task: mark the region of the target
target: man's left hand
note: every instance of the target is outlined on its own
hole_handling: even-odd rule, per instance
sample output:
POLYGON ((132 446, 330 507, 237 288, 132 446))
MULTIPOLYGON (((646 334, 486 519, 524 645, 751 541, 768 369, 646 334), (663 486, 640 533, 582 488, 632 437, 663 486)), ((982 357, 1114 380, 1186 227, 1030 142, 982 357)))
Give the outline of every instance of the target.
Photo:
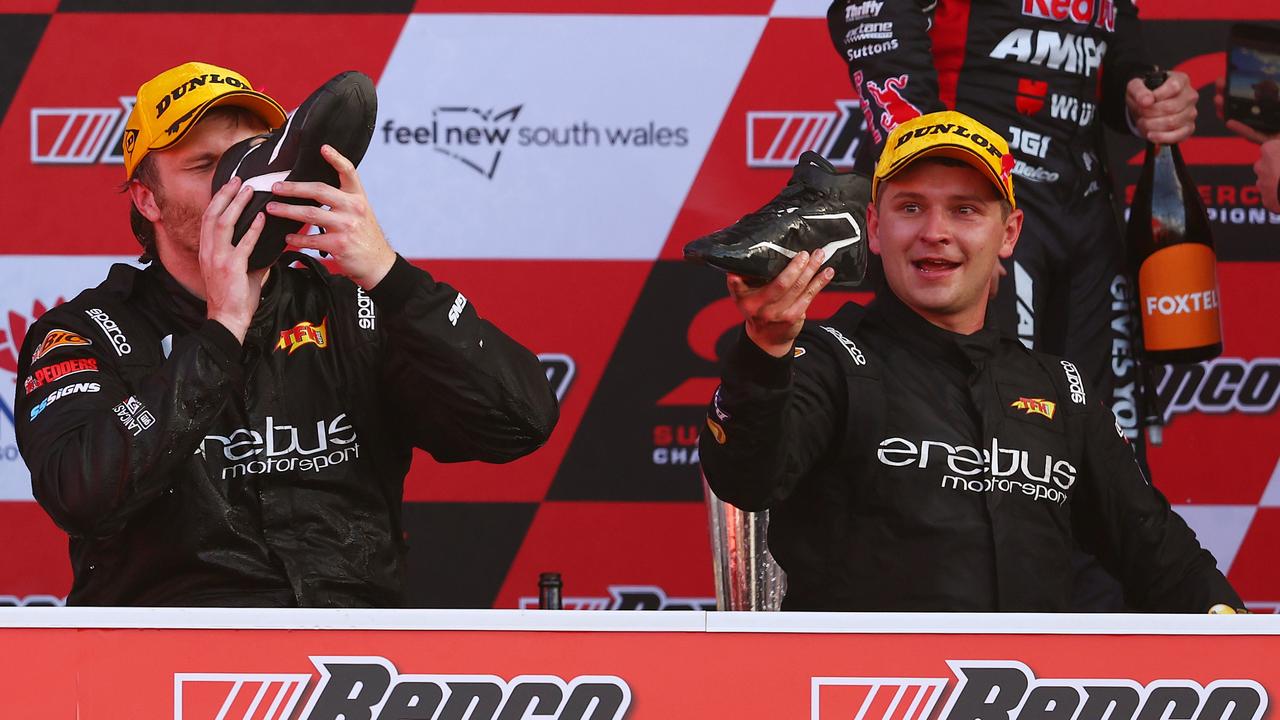
POLYGON ((1130 80, 1126 89, 1126 104, 1131 118, 1139 134, 1150 142, 1164 144, 1177 143, 1191 136, 1195 130, 1196 106, 1198 95, 1186 74, 1178 71, 1169 71, 1165 81, 1154 90, 1148 89, 1141 77, 1130 80))
POLYGON ((382 280, 395 262, 396 256, 380 228, 354 165, 331 146, 325 144, 321 150, 322 156, 339 174, 340 188, 317 182, 277 182, 272 189, 273 194, 311 200, 329 208, 293 205, 277 202, 268 203, 266 209, 269 214, 322 228, 326 232, 316 235, 292 234, 286 236, 286 242, 295 249, 312 249, 326 252, 334 258, 341 273, 366 290, 370 290, 382 280))
POLYGON ((1256 183, 1261 193, 1264 206, 1272 213, 1280 213, 1280 137, 1264 142, 1261 148, 1260 158, 1255 162, 1253 168, 1257 177, 1256 183))

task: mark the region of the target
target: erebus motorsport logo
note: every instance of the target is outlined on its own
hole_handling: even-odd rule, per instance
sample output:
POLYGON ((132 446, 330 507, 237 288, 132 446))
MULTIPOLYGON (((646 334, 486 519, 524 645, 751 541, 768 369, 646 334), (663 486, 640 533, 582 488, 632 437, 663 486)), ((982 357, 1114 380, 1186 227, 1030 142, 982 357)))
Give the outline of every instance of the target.
POLYGON ((1036 500, 1047 500, 1061 505, 1068 499, 1067 494, 1076 480, 1077 469, 1066 460, 1057 460, 1047 453, 1042 456, 1031 451, 1001 446, 999 437, 993 437, 990 446, 979 449, 972 446, 954 445, 934 440, 913 441, 900 437, 892 437, 880 441, 876 456, 883 465, 894 468, 914 467, 924 471, 939 470, 941 488, 971 492, 991 492, 1022 493, 1036 500))
MULTIPOLYGON (((609 585, 607 597, 597 596, 575 596, 562 598, 562 608, 566 610, 716 610, 716 600, 712 597, 670 597, 663 588, 656 586, 609 585)), ((519 609, 539 609, 539 598, 535 596, 521 596, 518 602, 519 609)))
MULTIPOLYGON (((318 672, 316 686, 296 720, 398 720, 406 718, 431 718, 435 720, 484 720, 538 718, 569 720, 621 720, 630 708, 631 690, 624 680, 615 676, 582 675, 567 681, 555 675, 520 675, 508 681, 494 675, 402 674, 388 659, 376 656, 309 657, 318 672)), ((260 720, 285 720, 293 718, 312 675, 292 673, 174 673, 174 720, 209 720, 233 717, 260 720)))
POLYGON ((329 420, 320 420, 311 425, 295 425, 281 424, 274 416, 266 416, 264 430, 245 428, 237 429, 225 436, 207 435, 195 452, 209 461, 217 457, 226 462, 221 475, 223 479, 278 472, 315 472, 359 458, 359 445, 357 433, 348 420, 345 412, 329 420))
POLYGON ((123 158, 121 142, 127 118, 135 102, 133 96, 119 96, 119 107, 88 107, 32 108, 30 112, 30 163, 37 164, 123 164, 123 158))
POLYGON ((747 166, 757 168, 791 168, 797 163, 800 155, 807 150, 817 152, 838 167, 852 167, 865 121, 860 101, 852 99, 834 100, 835 110, 806 111, 786 110, 748 111, 746 121, 746 144, 747 166))
MULTIPOLYGON (((1018 720, 1025 714, 1028 720, 1115 720, 1174 718, 1202 720, 1260 720, 1268 706, 1266 690, 1257 681, 1246 679, 1218 679, 1204 686, 1189 679, 1159 679, 1144 685, 1130 678, 1068 679, 1038 679, 1025 663, 1009 660, 946 661, 958 681, 937 720, 1018 720)), ((853 718, 860 720, 926 720, 943 694, 947 679, 923 678, 815 677, 811 679, 812 719, 853 718)))
POLYGON ((642 121, 630 126, 605 126, 586 119, 559 125, 529 125, 518 122, 526 106, 522 103, 504 108, 485 108, 463 105, 445 105, 434 107, 428 120, 402 122, 389 117, 374 134, 385 145, 426 146, 457 161, 485 178, 493 179, 503 154, 510 147, 557 148, 609 147, 616 148, 679 148, 689 145, 688 127, 660 125, 656 120, 642 121))

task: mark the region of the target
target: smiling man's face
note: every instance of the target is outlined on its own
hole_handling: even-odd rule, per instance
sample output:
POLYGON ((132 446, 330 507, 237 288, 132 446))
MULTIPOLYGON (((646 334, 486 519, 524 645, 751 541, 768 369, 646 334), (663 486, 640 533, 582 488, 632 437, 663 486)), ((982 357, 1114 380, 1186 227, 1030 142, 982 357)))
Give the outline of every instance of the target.
POLYGON ((909 307, 934 324, 954 332, 967 334, 981 329, 998 260, 1012 255, 1022 221, 1022 211, 1007 212, 994 185, 974 168, 962 162, 922 158, 892 176, 879 188, 878 201, 867 209, 870 249, 881 256, 887 281, 893 293, 909 307))

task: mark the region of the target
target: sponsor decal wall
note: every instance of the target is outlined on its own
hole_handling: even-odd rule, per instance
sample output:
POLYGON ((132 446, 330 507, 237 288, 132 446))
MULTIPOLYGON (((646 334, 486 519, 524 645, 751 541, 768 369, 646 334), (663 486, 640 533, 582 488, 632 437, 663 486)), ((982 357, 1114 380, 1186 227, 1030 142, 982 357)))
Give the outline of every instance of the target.
MULTIPOLYGON (((509 465, 440 464, 419 452, 407 481, 405 523, 411 550, 410 604, 431 607, 528 607, 541 571, 561 571, 570 608, 695 609, 709 607, 712 582, 696 444, 723 354, 739 321, 719 274, 681 262, 682 245, 751 211, 778 192, 800 153, 813 148, 848 169, 867 116, 882 118, 900 101, 894 79, 866 83, 878 113, 863 107, 828 36, 822 0, 640 0, 623 7, 585 0, 327 1, 316 10, 285 2, 132 2, 28 0, 0 8, 0 168, 10 192, 0 193, 0 214, 11 223, 0 236, 0 535, 13 550, 0 559, 0 605, 56 604, 69 588, 64 536, 35 504, 13 429, 13 393, 50 383, 92 393, 94 369, 61 364, 29 379, 16 377, 18 348, 36 316, 104 278, 110 264, 136 258, 121 182, 120 138, 136 85, 162 68, 195 58, 236 68, 289 108, 332 74, 355 67, 375 78, 379 94, 378 126, 360 172, 384 228, 398 251, 462 291, 461 299, 538 353, 563 404, 560 424, 545 449, 509 465)), ((1156 62, 1188 73, 1200 94, 1198 135, 1182 144, 1217 233, 1225 354, 1206 365, 1156 371, 1169 423, 1163 445, 1150 451, 1154 481, 1178 507, 1251 605, 1261 611, 1280 607, 1280 576, 1269 561, 1280 541, 1280 337, 1274 332, 1275 276, 1280 267, 1280 217, 1265 211, 1252 181, 1253 146, 1229 134, 1213 115, 1212 83, 1223 71, 1227 28, 1238 18, 1259 18, 1255 3, 1230 0, 1207 7, 1187 2, 1143 4, 1145 34, 1156 62)), ((1030 81, 1018 89, 1019 111, 1085 119, 1096 110, 1087 99, 1053 95, 1030 81)), ((845 9, 859 43, 897 43, 892 24, 877 20, 879 0, 858 0, 845 9)), ((335 352, 323 318, 299 318, 279 353, 335 352)), ((1131 138, 1113 137, 1108 153, 1122 197, 1133 191, 1143 147, 1131 138)), ((824 292, 809 317, 826 318, 845 301, 871 297, 858 288, 824 292)), ((1008 138, 1024 156, 1044 156, 1049 140, 1022 128, 1008 138)), ((132 350, 109 316, 92 316, 118 355, 132 350)), ((1085 4, 1027 1, 1031 13, 1081 13, 1085 4)), ((149 417, 121 397, 121 417, 143 429, 149 417)), ((407 659, 386 658, 401 674, 436 672, 407 659)), ((316 418, 337 440, 348 436, 341 418, 316 418)), ((1053 408, 1026 397, 1025 412, 1051 416, 1053 408)), ((304 652, 284 672, 314 672, 304 652)), ((1089 17, 1107 18, 1106 2, 1090 4, 1089 17)), ((1015 54, 1030 46, 1014 37, 1004 51, 1015 54)), ((560 677, 564 691, 584 671, 560 677)))
MULTIPOLYGON (((1226 635, 1201 622, 1196 632, 1171 628, 1148 635, 1125 635, 1110 629, 1064 631, 1025 615, 1028 634, 1005 635, 993 624, 969 631, 953 620, 948 630, 886 633, 885 626, 822 634, 761 622, 719 623, 705 612, 612 615, 626 623, 548 623, 536 630, 503 630, 503 622, 519 622, 524 613, 501 612, 489 627, 475 627, 475 617, 431 612, 425 627, 360 629, 362 621, 347 614, 340 629, 278 629, 269 619, 251 618, 260 630, 204 628, 209 611, 188 612, 181 628, 131 629, 127 619, 112 618, 112 627, 0 628, 0 639, 10 651, 0 659, 7 708, 14 716, 100 718, 305 720, 433 718, 437 720, 536 718, 569 720, 676 719, 719 717, 896 720, 1096 720, 1169 717, 1208 720, 1261 720, 1270 717, 1280 678, 1272 662, 1278 644, 1273 617, 1248 618, 1255 634, 1226 635)), ((1241 618, 1197 618, 1218 625, 1241 624, 1241 618)), ((324 628, 334 621, 312 613, 307 618, 324 628)))

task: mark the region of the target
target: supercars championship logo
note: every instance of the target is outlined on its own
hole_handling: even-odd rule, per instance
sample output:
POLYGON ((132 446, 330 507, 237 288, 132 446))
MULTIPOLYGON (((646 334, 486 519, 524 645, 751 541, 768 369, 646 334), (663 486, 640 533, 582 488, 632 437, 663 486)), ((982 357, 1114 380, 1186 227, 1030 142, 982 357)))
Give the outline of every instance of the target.
MULTIPOLYGON (((937 720, 1021 720, 1056 718, 1060 720, 1122 720, 1128 718, 1195 718, 1199 720, 1260 720, 1269 705, 1266 690, 1253 679, 1220 679, 1203 686, 1189 679, 1159 679, 1144 685, 1130 678, 1070 679, 1040 679, 1024 663, 1008 660, 986 661, 947 661, 958 681, 937 720)), ((812 719, 817 720, 857 718, 861 720, 928 720, 945 691, 946 678, 814 677, 811 681, 812 719)))
MULTIPOLYGON (((617 676, 577 676, 568 681, 554 675, 522 675, 509 680, 490 675, 401 674, 389 660, 378 656, 314 657, 309 658, 319 673, 316 685, 297 720, 337 720, 342 717, 384 720, 415 717, 439 720, 489 720, 499 718, 561 718, 577 720, 621 720, 629 710, 632 693, 627 682, 617 676)), ((174 673, 174 720, 209 720, 236 717, 275 720, 293 718, 313 675, 280 673, 174 673)))

